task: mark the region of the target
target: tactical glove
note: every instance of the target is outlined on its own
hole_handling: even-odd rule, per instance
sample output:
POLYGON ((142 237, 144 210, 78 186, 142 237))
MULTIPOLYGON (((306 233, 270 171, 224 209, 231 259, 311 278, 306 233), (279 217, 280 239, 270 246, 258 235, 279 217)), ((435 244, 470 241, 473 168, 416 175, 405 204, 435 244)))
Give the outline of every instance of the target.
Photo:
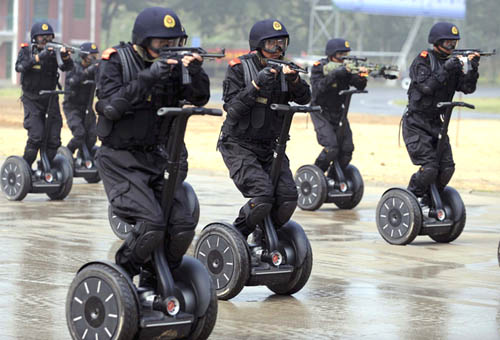
POLYGON ((462 63, 459 59, 455 57, 451 57, 445 62, 444 66, 445 70, 450 71, 454 71, 461 70, 462 68, 462 63))

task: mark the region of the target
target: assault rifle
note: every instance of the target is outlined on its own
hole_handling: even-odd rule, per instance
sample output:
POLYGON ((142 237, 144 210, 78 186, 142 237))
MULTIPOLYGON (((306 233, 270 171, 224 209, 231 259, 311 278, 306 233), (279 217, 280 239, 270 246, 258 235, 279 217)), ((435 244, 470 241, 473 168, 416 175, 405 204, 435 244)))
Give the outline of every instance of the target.
POLYGON ((357 74, 359 73, 363 76, 382 77, 386 79, 397 79, 399 75, 399 70, 398 66, 394 65, 379 64, 371 63, 366 62, 367 59, 363 57, 347 56, 342 58, 343 62, 339 63, 330 61, 323 67, 323 73, 325 76, 334 70, 342 66, 344 66, 348 69, 350 73, 357 74), (361 73, 361 68, 366 68, 366 74, 361 73))
POLYGON ((456 49, 452 51, 452 56, 466 58, 467 60, 467 69, 468 71, 471 67, 471 62, 468 58, 468 56, 472 54, 477 53, 481 56, 487 57, 496 55, 496 48, 495 50, 494 48, 492 52, 485 52, 479 49, 456 49))
POLYGON ((286 82, 285 75, 281 70, 282 70, 283 66, 287 65, 290 69, 299 73, 308 73, 308 69, 307 68, 303 68, 300 66, 290 61, 286 60, 268 58, 267 61, 267 65, 274 69, 279 71, 280 80, 281 84, 281 91, 283 92, 287 92, 288 90, 288 86, 286 82))
POLYGON ((63 47, 67 49, 65 50, 72 53, 82 53, 89 54, 89 52, 86 52, 82 51, 77 47, 70 46, 63 43, 53 41, 51 42, 46 43, 45 48, 48 49, 53 49, 56 55, 56 58, 58 66, 61 67, 63 64, 63 62, 61 54, 61 50, 63 47))
POLYGON ((167 46, 160 49, 160 59, 175 59, 179 61, 181 67, 182 73, 182 84, 186 85, 191 83, 191 78, 187 70, 182 63, 181 60, 185 55, 191 56, 195 53, 199 54, 202 58, 206 59, 225 58, 225 48, 221 48, 219 53, 209 53, 204 49, 200 47, 167 47, 167 46))

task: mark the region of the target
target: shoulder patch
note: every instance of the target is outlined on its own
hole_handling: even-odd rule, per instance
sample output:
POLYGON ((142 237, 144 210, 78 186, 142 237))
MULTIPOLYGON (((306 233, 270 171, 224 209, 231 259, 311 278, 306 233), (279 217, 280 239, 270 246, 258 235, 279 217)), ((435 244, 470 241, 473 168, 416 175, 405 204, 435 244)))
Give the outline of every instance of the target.
POLYGON ((105 50, 104 50, 101 57, 104 60, 109 60, 112 54, 116 53, 118 51, 114 48, 109 48, 105 50))
POLYGON ((229 65, 232 67, 238 64, 241 64, 241 60, 239 58, 235 58, 229 61, 229 65))
POLYGON ((428 54, 428 52, 429 51, 425 50, 421 52, 420 55, 421 57, 426 58, 427 58, 428 54))
POLYGON ((321 61, 316 61, 313 65, 313 66, 317 66, 321 64, 321 61))
POLYGON ((19 46, 22 47, 20 48, 27 47, 30 45, 28 43, 23 43, 19 46))

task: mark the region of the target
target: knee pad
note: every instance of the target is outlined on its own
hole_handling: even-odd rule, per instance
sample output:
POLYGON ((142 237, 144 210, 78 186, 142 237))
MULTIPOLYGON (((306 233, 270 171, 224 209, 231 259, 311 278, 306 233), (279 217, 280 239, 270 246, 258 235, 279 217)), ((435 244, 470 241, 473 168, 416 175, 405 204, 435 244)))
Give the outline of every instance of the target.
POLYGON ((454 165, 452 166, 448 166, 444 168, 439 171, 439 176, 438 181, 440 188, 443 188, 448 184, 452 177, 454 173, 455 169, 454 165))
POLYGON ((183 230, 185 231, 180 231, 174 234, 175 233, 170 232, 169 238, 166 245, 166 255, 170 266, 174 267, 180 263, 184 255, 187 251, 193 239, 195 234, 194 230, 183 230))
POLYGON ((338 147, 325 147, 326 159, 329 163, 329 164, 337 158, 339 151, 338 147))
POLYGON ((315 165, 321 169, 324 172, 328 169, 329 165, 330 165, 326 158, 326 151, 323 149, 317 158, 315 162, 315 165))
POLYGON ((297 204, 297 198, 294 199, 289 198, 285 199, 280 201, 282 202, 277 202, 272 209, 271 216, 276 226, 281 226, 288 222, 292 216, 296 208, 297 204))
POLYGON ((352 152, 349 153, 345 154, 344 154, 339 157, 339 163, 342 169, 345 169, 349 164, 352 159, 352 152))
POLYGON ((250 227, 255 227, 258 223, 262 222, 265 217, 270 213, 274 200, 273 198, 269 197, 256 197, 251 199, 247 202, 243 208, 244 211, 246 224, 250 227))
POLYGON ((418 176, 417 174, 418 179, 417 180, 422 187, 427 187, 434 182, 435 182, 438 174, 438 169, 434 167, 430 166, 423 166, 419 169, 418 176))
POLYGON ((134 262, 143 263, 147 260, 153 251, 163 242, 165 233, 165 227, 163 226, 142 222, 138 222, 133 229, 132 236, 129 236, 126 241, 127 245, 131 252, 134 262))

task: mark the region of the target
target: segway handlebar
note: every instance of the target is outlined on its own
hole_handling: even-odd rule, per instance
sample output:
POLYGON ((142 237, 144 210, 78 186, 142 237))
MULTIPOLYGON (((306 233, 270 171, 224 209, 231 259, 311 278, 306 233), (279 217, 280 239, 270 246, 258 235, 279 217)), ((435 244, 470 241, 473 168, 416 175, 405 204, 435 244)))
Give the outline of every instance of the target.
POLYGON ((364 90, 350 89, 348 90, 343 90, 339 92, 339 95, 358 94, 359 93, 368 93, 368 91, 364 90))
POLYGON ((463 102, 440 102, 436 104, 437 108, 449 107, 453 107, 457 106, 466 107, 471 109, 475 109, 475 107, 474 105, 463 102))
POLYGON ((161 107, 157 112, 157 116, 176 116, 183 115, 187 116, 196 115, 205 115, 218 116, 222 116, 222 110, 218 109, 214 109, 201 107, 189 107, 185 108, 175 107, 161 107))
POLYGON ((321 112, 321 107, 319 106, 293 106, 281 104, 271 104, 270 108, 273 110, 277 111, 296 112, 321 112))
POLYGON ((59 94, 68 94, 72 93, 70 91, 58 90, 41 90, 40 92, 39 90, 39 95, 59 94))

